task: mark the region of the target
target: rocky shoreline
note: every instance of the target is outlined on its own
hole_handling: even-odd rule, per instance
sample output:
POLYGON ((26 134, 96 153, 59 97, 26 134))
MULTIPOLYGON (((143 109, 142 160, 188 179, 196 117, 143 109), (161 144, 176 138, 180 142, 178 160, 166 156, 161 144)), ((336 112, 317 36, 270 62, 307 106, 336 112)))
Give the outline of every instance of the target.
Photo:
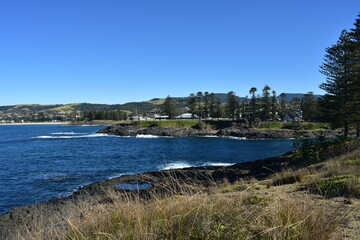
MULTIPOLYGON (((128 194, 133 194, 145 198, 149 197, 148 190, 159 192, 166 195, 169 190, 169 183, 176 187, 182 187, 179 185, 200 185, 206 187, 215 183, 220 183, 224 181, 232 183, 244 179, 254 178, 258 180, 263 180, 282 169, 294 166, 297 164, 293 158, 291 152, 280 156, 248 162, 240 163, 225 167, 217 166, 195 167, 180 169, 147 172, 139 174, 121 176, 116 178, 98 181, 82 187, 69 196, 51 200, 31 205, 14 207, 5 214, 0 215, 0 239, 7 239, 13 233, 20 229, 30 230, 34 225, 42 226, 46 225, 53 226, 63 226, 68 214, 78 214, 72 210, 81 205, 82 200, 94 202, 93 204, 102 204, 112 200, 106 195, 110 191, 119 191, 128 194)), ((294 131, 288 130, 270 130, 242 129, 231 127, 218 130, 212 130, 188 128, 173 128, 153 127, 143 128, 121 124, 107 127, 98 131, 100 133, 113 135, 126 136, 149 135, 178 137, 191 136, 205 136, 234 137, 253 139, 285 139, 294 137, 294 131)), ((330 131, 325 131, 325 135, 329 137, 335 137, 336 132, 330 131)), ((314 131, 308 131, 309 135, 313 137, 317 136, 318 132, 314 131)))
MULTIPOLYGON (((166 137, 176 137, 199 136, 207 136, 230 137, 235 137, 247 139, 290 139, 295 137, 295 131, 286 129, 270 129, 262 130, 264 129, 243 128, 229 127, 221 129, 206 129, 184 128, 168 128, 156 126, 144 128, 138 126, 134 126, 130 124, 118 124, 116 125, 112 125, 98 131, 97 133, 101 133, 110 135, 125 136, 150 135, 166 137)), ((322 134, 327 138, 335 138, 338 133, 330 130, 316 131, 307 130, 306 133, 309 138, 315 138, 322 134)))
POLYGON ((33 228, 34 224, 39 226, 50 225, 62 226, 62 221, 66 221, 67 214, 71 211, 71 214, 77 214, 72 209, 81 204, 81 200, 90 201, 94 201, 94 204, 105 203, 109 201, 107 194, 110 190, 123 192, 127 194, 134 194, 143 198, 148 198, 148 190, 159 192, 165 194, 169 191, 169 182, 174 187, 179 187, 183 184, 209 187, 207 186, 225 181, 231 183, 241 179, 254 178, 261 180, 266 178, 275 172, 277 172, 286 167, 294 164, 290 153, 280 156, 248 162, 240 163, 224 167, 218 166, 196 167, 148 172, 139 174, 121 176, 116 178, 99 181, 93 183, 82 187, 69 196, 51 200, 31 205, 14 207, 5 214, 0 215, 0 239, 7 239, 13 233, 18 231, 19 229, 26 230, 33 228))

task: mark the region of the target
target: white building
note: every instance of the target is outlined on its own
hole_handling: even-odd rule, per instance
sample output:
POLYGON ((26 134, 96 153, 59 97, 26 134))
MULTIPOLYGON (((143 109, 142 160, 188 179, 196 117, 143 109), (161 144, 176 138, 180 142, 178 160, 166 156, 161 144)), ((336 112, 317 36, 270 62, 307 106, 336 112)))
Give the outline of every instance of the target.
POLYGON ((185 113, 183 114, 182 114, 178 116, 175 117, 175 119, 196 119, 200 118, 198 116, 194 114, 194 115, 191 113, 185 113))

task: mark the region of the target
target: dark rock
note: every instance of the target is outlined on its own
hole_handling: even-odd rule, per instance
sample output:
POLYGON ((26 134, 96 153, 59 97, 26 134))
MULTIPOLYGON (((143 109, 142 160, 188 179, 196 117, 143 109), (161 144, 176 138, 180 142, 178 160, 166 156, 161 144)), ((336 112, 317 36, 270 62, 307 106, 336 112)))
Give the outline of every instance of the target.
MULTIPOLYGON (((215 130, 204 129, 184 128, 167 128, 155 126, 150 127, 146 128, 141 128, 137 126, 133 126, 130 124, 118 124, 111 126, 107 127, 98 131, 98 133, 103 133, 112 135, 127 136, 147 135, 151 135, 169 137, 203 136, 212 135, 216 135, 220 137, 236 137, 250 139, 290 139, 295 137, 295 130, 279 129, 275 130, 271 129, 261 130, 257 129, 253 129, 230 127, 221 129, 217 131, 215 130)), ((335 138, 337 133, 334 131, 328 130, 323 131, 305 131, 309 138, 314 138, 318 137, 322 132, 326 138, 335 138)))

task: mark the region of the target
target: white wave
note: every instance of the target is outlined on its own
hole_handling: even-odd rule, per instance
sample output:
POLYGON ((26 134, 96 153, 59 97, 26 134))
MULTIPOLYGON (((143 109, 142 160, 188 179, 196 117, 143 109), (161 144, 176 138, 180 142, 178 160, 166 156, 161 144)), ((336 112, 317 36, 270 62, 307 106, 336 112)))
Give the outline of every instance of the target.
POLYGON ((219 162, 217 163, 206 163, 202 166, 230 166, 235 164, 233 163, 225 163, 219 162))
POLYGON ((217 138, 220 136, 214 135, 204 135, 206 136, 202 136, 200 137, 211 138, 217 138))
POLYGON ((108 136, 110 135, 102 134, 95 133, 95 134, 82 135, 70 136, 41 136, 33 137, 31 138, 40 139, 64 139, 81 138, 86 138, 99 137, 108 136))
POLYGON ((157 138, 160 136, 152 135, 139 134, 135 136, 137 137, 135 138, 157 138))
POLYGON ((246 137, 239 137, 229 136, 226 138, 237 140, 246 140, 246 137))
POLYGON ((58 132, 56 133, 50 133, 53 135, 70 135, 81 134, 85 134, 83 133, 66 132, 58 132))
POLYGON ((124 175, 130 175, 134 173, 120 173, 118 174, 112 175, 109 177, 108 178, 108 179, 112 179, 120 177, 124 175))
POLYGON ((175 169, 179 169, 186 168, 193 167, 193 166, 187 163, 182 162, 178 162, 176 163, 171 163, 167 164, 162 168, 160 169, 163 170, 175 169))

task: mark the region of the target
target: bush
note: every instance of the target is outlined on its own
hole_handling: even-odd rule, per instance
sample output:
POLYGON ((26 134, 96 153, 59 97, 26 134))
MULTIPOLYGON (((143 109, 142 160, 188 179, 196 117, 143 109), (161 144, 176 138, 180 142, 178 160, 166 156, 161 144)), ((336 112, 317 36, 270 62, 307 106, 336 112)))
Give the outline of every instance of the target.
POLYGON ((355 179, 355 176, 351 175, 338 175, 340 176, 336 176, 325 178, 321 178, 309 184, 308 187, 311 192, 318 193, 326 197, 342 196, 346 196, 351 195, 351 191, 349 191, 348 184, 355 179))
POLYGON ((271 179, 271 185, 276 186, 287 184, 292 184, 297 182, 301 182, 303 178, 307 173, 305 170, 301 170, 295 171, 295 172, 290 169, 289 170, 285 170, 279 173, 276 173, 271 179))
POLYGON ((198 130, 202 130, 206 128, 206 124, 201 121, 200 121, 193 126, 191 127, 198 130))

